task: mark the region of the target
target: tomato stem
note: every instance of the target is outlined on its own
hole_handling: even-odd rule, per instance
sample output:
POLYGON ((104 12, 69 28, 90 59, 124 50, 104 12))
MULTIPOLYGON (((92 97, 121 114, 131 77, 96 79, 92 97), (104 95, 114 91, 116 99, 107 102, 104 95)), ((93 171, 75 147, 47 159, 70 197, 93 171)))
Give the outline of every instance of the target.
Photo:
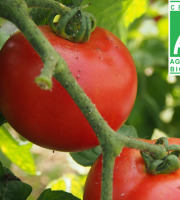
POLYGON ((25 0, 25 3, 26 1, 28 7, 31 8, 42 8, 50 10, 54 10, 53 11, 58 13, 60 14, 64 14, 71 10, 72 9, 68 7, 63 4, 60 3, 56 1, 48 0, 39 1, 35 0, 25 0))
POLYGON ((111 200, 113 195, 113 186, 112 184, 114 168, 115 158, 117 158, 112 155, 107 153, 108 154, 103 154, 103 163, 102 174, 101 191, 101 200, 111 200))

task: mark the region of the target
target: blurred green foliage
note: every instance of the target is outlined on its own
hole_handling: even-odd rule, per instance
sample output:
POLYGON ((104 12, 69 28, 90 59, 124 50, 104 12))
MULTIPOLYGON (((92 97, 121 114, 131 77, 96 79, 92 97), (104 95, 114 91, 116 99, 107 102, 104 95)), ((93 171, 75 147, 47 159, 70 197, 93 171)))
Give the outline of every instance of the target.
POLYGON ((32 148, 32 143, 25 141, 26 142, 19 141, 13 138, 9 132, 8 129, 3 126, 1 126, 0 129, 0 148, 4 155, 5 154, 9 160, 17 165, 23 170, 30 174, 35 175, 36 173, 34 161, 31 153, 30 152, 31 146, 32 148))
POLYGON ((47 188, 51 188, 51 190, 62 190, 71 193, 75 196, 81 199, 83 198, 83 191, 86 178, 86 176, 82 175, 78 176, 74 174, 66 174, 61 177, 60 178, 53 181, 48 184, 47 188))

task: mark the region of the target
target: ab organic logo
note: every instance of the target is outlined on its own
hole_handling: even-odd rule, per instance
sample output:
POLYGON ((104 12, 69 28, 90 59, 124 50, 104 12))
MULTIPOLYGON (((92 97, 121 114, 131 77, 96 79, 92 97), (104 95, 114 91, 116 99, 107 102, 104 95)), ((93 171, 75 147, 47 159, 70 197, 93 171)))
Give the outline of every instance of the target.
POLYGON ((169 5, 169 75, 179 75, 180 77, 180 1, 172 1, 170 0, 169 5))

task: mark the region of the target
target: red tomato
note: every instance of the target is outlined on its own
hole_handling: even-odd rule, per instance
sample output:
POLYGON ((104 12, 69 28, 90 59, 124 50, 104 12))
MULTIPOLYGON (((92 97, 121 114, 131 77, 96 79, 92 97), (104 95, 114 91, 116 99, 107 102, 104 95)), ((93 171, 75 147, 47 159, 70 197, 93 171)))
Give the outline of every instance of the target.
MULTIPOLYGON (((43 91, 35 84, 34 79, 40 74, 43 64, 39 56, 21 33, 12 36, 5 44, 0 53, 0 110, 7 120, 18 133, 34 143, 43 147, 56 150, 67 151, 81 151, 95 146, 99 144, 97 137, 81 112, 70 96, 57 80, 53 79, 53 87, 51 91, 43 91)), ((66 61, 71 72, 85 92, 91 99, 103 117, 115 131, 122 125, 129 115, 135 101, 137 86, 137 78, 135 66, 132 58, 128 50, 118 38, 108 31, 102 28, 97 28, 92 34, 88 43, 76 43, 70 42, 57 36, 46 26, 40 26, 42 32, 56 50, 66 61)))
MULTIPOLYGON (((145 165, 139 150, 127 148, 124 148, 121 154, 117 157, 115 161, 113 187, 113 200, 174 200, 178 200, 180 196, 180 169, 175 172, 170 174, 166 174, 152 175, 146 173, 145 169, 145 165)), ((84 196, 84 200, 100 200, 101 186, 102 161, 102 156, 100 156, 94 164, 91 169, 88 175, 85 186, 84 196)), ((170 144, 180 144, 180 139, 174 138, 169 139, 170 144)))

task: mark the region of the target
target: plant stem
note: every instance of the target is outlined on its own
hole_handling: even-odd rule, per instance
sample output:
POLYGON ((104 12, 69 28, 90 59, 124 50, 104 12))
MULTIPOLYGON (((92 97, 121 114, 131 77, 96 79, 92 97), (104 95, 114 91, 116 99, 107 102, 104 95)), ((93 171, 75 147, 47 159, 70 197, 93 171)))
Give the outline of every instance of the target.
POLYGON ((64 14, 72 9, 70 9, 70 8, 56 1, 48 0, 41 1, 37 0, 39 1, 35 0, 25 0, 27 4, 28 7, 33 8, 44 8, 49 10, 53 10, 53 11, 58 13, 59 14, 64 14))
POLYGON ((101 191, 101 200, 111 200, 113 196, 113 177, 114 167, 115 159, 116 157, 112 155, 107 153, 108 154, 104 153, 103 156, 103 163, 102 174, 101 191))

